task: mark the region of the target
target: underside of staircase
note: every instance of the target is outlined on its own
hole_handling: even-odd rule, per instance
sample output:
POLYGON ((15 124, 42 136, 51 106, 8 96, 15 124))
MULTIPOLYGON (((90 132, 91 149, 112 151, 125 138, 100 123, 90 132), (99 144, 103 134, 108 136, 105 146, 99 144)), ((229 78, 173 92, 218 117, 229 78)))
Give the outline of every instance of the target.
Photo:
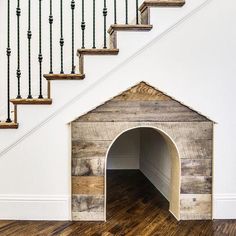
POLYGON ((117 45, 118 37, 118 32, 123 31, 130 31, 147 32, 152 30, 152 25, 150 25, 150 8, 155 7, 181 7, 185 4, 185 0, 145 0, 139 8, 141 19, 139 24, 111 24, 107 32, 108 32, 110 38, 109 43, 109 48, 82 48, 77 50, 77 55, 79 59, 79 74, 66 74, 62 73, 58 74, 44 74, 44 77, 47 81, 47 98, 16 98, 9 100, 14 106, 14 116, 13 121, 9 120, 5 121, 0 121, 0 129, 17 129, 19 126, 17 119, 17 113, 18 105, 52 105, 51 90, 51 81, 56 80, 81 80, 85 79, 84 62, 85 64, 85 56, 115 56, 119 54, 119 50, 117 45))

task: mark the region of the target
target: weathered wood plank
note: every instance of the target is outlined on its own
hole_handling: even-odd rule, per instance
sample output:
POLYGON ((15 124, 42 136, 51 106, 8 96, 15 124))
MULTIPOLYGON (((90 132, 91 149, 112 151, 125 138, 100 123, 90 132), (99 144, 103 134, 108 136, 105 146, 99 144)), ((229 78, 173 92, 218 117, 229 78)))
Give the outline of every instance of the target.
POLYGON ((102 176, 84 176, 74 177, 73 175, 72 180, 72 190, 73 194, 78 194, 95 195, 104 195, 104 177, 102 176))
POLYGON ((143 127, 153 127, 162 130, 168 134, 177 144, 177 145, 183 142, 187 142, 189 140, 212 140, 212 122, 172 122, 168 123, 156 122, 72 122, 72 140, 83 141, 112 141, 118 135, 128 129, 143 127))
POLYGON ((181 218, 183 220, 187 220, 192 219, 190 220, 197 219, 211 219, 212 217, 212 195, 210 194, 181 194, 180 206, 181 218))
POLYGON ((104 162, 105 157, 92 157, 88 158, 72 158, 72 176, 104 176, 104 168, 105 160, 104 162))
POLYGON ((181 175, 184 176, 212 176, 212 159, 181 159, 181 175))
POLYGON ((72 212, 103 212, 104 210, 104 196, 102 195, 79 195, 73 194, 72 197, 72 212))
POLYGON ((109 146, 111 142, 109 141, 73 141, 72 144, 72 158, 76 158, 93 157, 103 157, 105 156, 109 146))
POLYGON ((182 176, 181 179, 181 193, 184 194, 208 194, 212 193, 212 177, 206 176, 182 176))
POLYGON ((117 121, 125 121, 129 120, 136 121, 142 121, 165 122, 178 122, 203 121, 207 121, 207 119, 183 105, 173 100, 168 101, 114 101, 112 100, 99 107, 78 119, 77 122, 94 122, 117 121))

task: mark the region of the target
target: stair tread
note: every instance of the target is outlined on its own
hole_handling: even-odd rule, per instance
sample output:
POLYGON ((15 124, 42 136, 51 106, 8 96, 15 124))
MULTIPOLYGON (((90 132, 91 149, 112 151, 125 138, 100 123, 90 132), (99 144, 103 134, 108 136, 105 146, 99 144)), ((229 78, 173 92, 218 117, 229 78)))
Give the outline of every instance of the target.
POLYGON ((153 27, 152 25, 136 24, 133 25, 129 24, 113 24, 113 26, 112 24, 108 30, 108 33, 111 34, 115 31, 150 31, 153 27))
POLYGON ((95 49, 91 48, 93 49, 78 49, 77 52, 78 56, 79 54, 82 55, 117 55, 119 53, 119 49, 102 49, 104 48, 99 49, 95 49))
POLYGON ((1 122, 0 120, 0 129, 17 129, 19 125, 18 124, 18 123, 13 122, 7 123, 9 122, 1 122))
POLYGON ((52 99, 45 98, 41 99, 35 98, 32 99, 24 98, 22 99, 11 99, 10 101, 15 105, 48 105, 52 104, 52 99))
POLYGON ((145 0, 142 4, 139 9, 141 12, 147 7, 180 7, 184 5, 185 4, 185 0, 145 0))
POLYGON ((44 78, 47 80, 81 80, 85 78, 85 75, 83 74, 44 74, 44 78))

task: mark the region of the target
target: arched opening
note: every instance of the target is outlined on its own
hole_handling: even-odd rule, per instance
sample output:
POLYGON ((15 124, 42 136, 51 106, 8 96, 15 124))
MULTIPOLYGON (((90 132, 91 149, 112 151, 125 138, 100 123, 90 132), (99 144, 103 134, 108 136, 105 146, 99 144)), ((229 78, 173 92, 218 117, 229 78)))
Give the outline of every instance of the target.
POLYGON ((180 218, 180 160, 176 145, 168 134, 154 127, 139 127, 126 130, 118 135, 111 144, 107 152, 106 159, 105 194, 105 203, 106 207, 105 214, 110 216, 115 208, 115 202, 119 202, 119 207, 130 205, 132 210, 132 204, 139 201, 151 201, 149 207, 153 209, 158 208, 158 204, 160 203, 164 210, 169 210, 175 217, 178 221, 180 218), (114 204, 112 206, 108 204, 114 204))

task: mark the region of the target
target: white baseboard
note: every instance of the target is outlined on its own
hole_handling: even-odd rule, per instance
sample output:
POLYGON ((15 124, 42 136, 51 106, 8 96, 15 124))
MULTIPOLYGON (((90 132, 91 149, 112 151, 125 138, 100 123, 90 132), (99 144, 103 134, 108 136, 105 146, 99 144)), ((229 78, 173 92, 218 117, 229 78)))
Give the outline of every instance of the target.
POLYGON ((215 194, 213 197, 213 218, 216 219, 236 219, 236 194, 215 194))
POLYGON ((0 195, 0 219, 3 220, 71 220, 70 209, 70 196, 60 196, 30 195, 0 195))
POLYGON ((165 176, 162 172, 146 161, 140 163, 140 169, 142 172, 150 181, 164 196, 168 201, 169 198, 169 191, 170 181, 167 176, 165 176))

